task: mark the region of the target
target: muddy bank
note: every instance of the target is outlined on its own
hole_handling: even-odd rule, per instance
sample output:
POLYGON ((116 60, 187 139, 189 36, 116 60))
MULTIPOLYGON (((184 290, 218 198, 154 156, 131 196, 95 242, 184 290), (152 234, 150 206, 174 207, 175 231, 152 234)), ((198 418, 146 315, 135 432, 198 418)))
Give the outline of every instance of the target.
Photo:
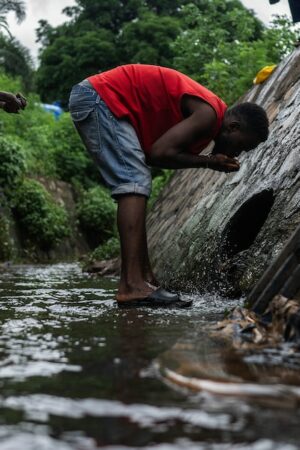
POLYGON ((0 215, 0 262, 10 261, 35 262, 49 263, 57 261, 71 261, 79 258, 91 251, 84 235, 80 229, 76 215, 76 209, 75 194, 71 184, 65 182, 43 177, 36 177, 35 179, 42 184, 54 200, 56 204, 63 206, 68 215, 68 223, 70 227, 70 233, 57 244, 47 251, 42 250, 36 245, 29 246, 21 226, 17 218, 12 209, 7 206, 7 202, 3 194, 1 198, 0 215))

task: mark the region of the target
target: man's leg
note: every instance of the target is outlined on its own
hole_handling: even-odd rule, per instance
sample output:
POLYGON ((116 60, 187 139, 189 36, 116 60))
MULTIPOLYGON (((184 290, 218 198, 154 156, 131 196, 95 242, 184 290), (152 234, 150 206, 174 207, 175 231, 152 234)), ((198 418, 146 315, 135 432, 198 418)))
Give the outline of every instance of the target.
POLYGON ((117 297, 118 300, 122 301, 144 298, 154 291, 147 283, 149 275, 153 276, 149 261, 147 249, 146 232, 146 209, 147 199, 144 195, 128 194, 118 196, 118 211, 117 220, 121 246, 121 256, 122 260, 120 284, 117 297))

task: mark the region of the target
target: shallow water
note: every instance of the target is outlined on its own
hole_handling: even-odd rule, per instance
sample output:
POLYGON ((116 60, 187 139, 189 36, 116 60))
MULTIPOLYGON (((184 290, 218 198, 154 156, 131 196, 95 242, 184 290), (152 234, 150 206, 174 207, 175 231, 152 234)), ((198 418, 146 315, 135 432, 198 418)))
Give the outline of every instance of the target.
MULTIPOLYGON (((297 401, 264 401, 203 393, 194 394, 165 383, 157 369, 157 361, 169 364, 174 356, 173 350, 179 342, 192 346, 197 365, 202 367, 206 377, 251 382, 254 386, 260 383, 272 384, 274 393, 283 379, 286 385, 300 386, 298 375, 298 358, 294 355, 285 362, 286 349, 268 350, 242 358, 208 336, 209 325, 222 317, 223 311, 242 301, 227 301, 214 296, 194 296, 194 307, 189 310, 119 310, 113 300, 116 284, 114 280, 93 278, 81 272, 79 266, 62 264, 50 266, 13 266, 0 272, 1 331, 0 340, 0 450, 90 450, 98 448, 123 449, 127 448, 194 449, 223 450, 227 449, 292 450, 299 448, 299 410, 297 401)), ((182 351, 183 359, 189 353, 182 351)))

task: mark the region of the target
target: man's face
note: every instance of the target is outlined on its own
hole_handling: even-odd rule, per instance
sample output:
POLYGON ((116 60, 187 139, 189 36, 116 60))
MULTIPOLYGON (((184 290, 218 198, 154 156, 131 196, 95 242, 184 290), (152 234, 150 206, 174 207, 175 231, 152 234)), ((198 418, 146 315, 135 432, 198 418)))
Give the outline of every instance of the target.
POLYGON ((259 145, 260 141, 256 135, 248 131, 243 131, 238 123, 232 123, 231 126, 224 126, 219 134, 215 140, 216 144, 213 152, 214 154, 221 153, 233 158, 239 156, 243 151, 247 152, 255 148, 259 145))

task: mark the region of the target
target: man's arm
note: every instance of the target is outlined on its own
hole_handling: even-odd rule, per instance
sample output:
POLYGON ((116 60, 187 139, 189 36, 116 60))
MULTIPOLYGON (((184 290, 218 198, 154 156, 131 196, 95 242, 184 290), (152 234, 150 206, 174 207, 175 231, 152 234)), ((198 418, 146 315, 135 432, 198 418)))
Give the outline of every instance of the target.
POLYGON ((220 154, 207 156, 188 153, 188 149, 195 144, 202 138, 210 134, 211 129, 215 127, 216 116, 214 111, 208 104, 201 102, 188 118, 185 119, 170 129, 156 141, 153 145, 150 153, 147 157, 147 163, 155 167, 171 169, 194 168, 209 168, 222 171, 235 171, 239 169, 239 164, 236 160, 220 154))
POLYGON ((25 109, 27 102, 25 98, 20 94, 19 93, 15 95, 11 93, 7 92, 0 92, 0 107, 4 109, 6 112, 11 113, 18 113, 20 109, 25 109))

